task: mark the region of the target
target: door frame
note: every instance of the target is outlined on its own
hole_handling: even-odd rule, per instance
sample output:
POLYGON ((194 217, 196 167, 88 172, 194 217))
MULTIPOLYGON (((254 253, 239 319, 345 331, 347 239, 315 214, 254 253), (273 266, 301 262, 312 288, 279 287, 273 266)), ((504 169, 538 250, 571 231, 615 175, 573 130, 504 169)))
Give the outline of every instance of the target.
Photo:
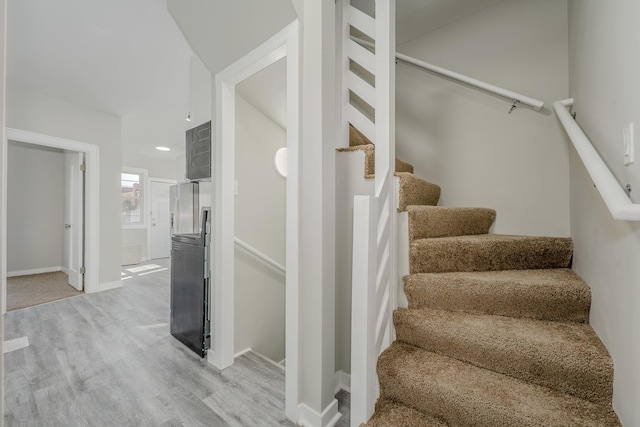
POLYGON ((145 204, 148 208, 148 212, 147 214, 148 218, 147 229, 147 260, 153 259, 151 255, 152 255, 152 240, 151 235, 152 231, 151 218, 151 208, 152 204, 151 189, 151 183, 154 182, 170 184, 177 184, 177 181, 174 179, 169 179, 152 177, 148 177, 146 183, 147 193, 145 204))
POLYGON ((215 167, 215 223, 211 258, 215 260, 213 275, 213 345, 208 360, 221 370, 234 363, 234 251, 234 191, 235 169, 235 108, 236 86, 247 78, 286 57, 287 81, 287 123, 286 140, 288 163, 286 190, 286 209, 285 338, 286 342, 285 351, 286 362, 285 373, 285 404, 287 417, 296 422, 299 397, 299 324, 299 220, 300 204, 299 185, 300 127, 299 122, 300 82, 299 21, 295 20, 260 46, 215 76, 216 98, 216 146, 212 153, 212 163, 215 167))
MULTIPOLYGON (((25 143, 85 153, 86 172, 85 177, 85 227, 84 231, 85 237, 85 293, 95 292, 99 290, 98 282, 99 264, 99 147, 95 145, 63 138, 13 128, 5 127, 5 136, 3 144, 6 149, 9 139, 25 143)), ((4 259, 2 264, 6 270, 7 227, 6 216, 2 224, 2 236, 0 242, 4 259)), ((2 288, 2 314, 6 313, 6 271, 2 272, 0 279, 2 288)), ((7 199, 7 170, 5 166, 3 173, 2 205, 6 207, 7 199)))

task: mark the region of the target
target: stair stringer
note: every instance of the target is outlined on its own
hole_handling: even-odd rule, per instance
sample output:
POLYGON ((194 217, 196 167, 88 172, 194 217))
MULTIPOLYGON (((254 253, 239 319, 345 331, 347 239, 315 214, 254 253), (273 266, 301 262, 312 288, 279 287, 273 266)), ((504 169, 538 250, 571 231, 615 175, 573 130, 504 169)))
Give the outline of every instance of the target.
MULTIPOLYGON (((409 217, 407 211, 402 211, 397 213, 396 230, 396 270, 397 308, 408 308, 408 301, 404 291, 403 278, 410 274, 409 261, 409 217)), ((399 197, 400 178, 394 175, 395 195, 395 204, 394 208, 398 209, 399 203, 399 197)))
POLYGON ((353 231, 353 208, 355 195, 374 196, 374 180, 363 176, 363 166, 365 159, 365 152, 360 150, 354 151, 337 151, 336 156, 336 251, 335 255, 336 269, 336 365, 336 371, 351 374, 351 326, 353 231))

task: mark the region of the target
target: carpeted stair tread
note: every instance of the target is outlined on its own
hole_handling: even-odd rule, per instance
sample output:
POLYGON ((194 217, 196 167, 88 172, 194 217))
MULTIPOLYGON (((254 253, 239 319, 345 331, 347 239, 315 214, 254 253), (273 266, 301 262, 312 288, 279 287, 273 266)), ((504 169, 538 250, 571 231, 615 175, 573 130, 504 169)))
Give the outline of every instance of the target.
POLYGON ((409 241, 425 238, 446 237, 468 235, 487 234, 495 219, 497 213, 492 209, 482 208, 412 205, 406 207, 409 217, 409 241))
POLYGON ((413 409, 390 400, 384 399, 380 399, 376 404, 375 412, 370 421, 365 424, 366 427, 448 427, 445 423, 413 409))
POLYGON ((480 235, 433 238, 415 240, 410 243, 410 274, 462 271, 484 271, 564 268, 570 265, 572 253, 572 242, 570 238, 486 234, 480 235))
POLYGON ((580 426, 588 427, 621 426, 610 405, 600 405, 511 377, 478 367, 407 344, 395 342, 380 355, 377 368, 381 387, 381 398, 394 400, 421 412, 442 419, 448 424, 457 426, 518 427, 580 426))
MULTIPOLYGON (((353 145, 348 147, 340 148, 336 151, 341 152, 348 152, 363 151, 365 156, 364 167, 364 177, 367 179, 371 179, 375 177, 375 146, 372 144, 365 144, 361 145, 353 145)), ((413 173, 413 166, 401 160, 396 158, 395 163, 396 172, 409 173, 413 173)))
POLYGON ((546 320, 581 322, 588 322, 591 299, 590 287, 570 269, 539 269, 475 272, 423 273, 404 276, 404 289, 408 299, 409 307, 413 309, 428 308, 438 308, 461 312, 490 314, 546 320))
POLYGON ((576 396, 600 404, 610 404, 613 387, 613 368, 610 356, 589 325, 584 323, 564 323, 488 315, 481 315, 430 309, 417 310, 401 309, 394 312, 394 321, 398 340, 410 344, 487 369, 576 396))
POLYGON ((400 183, 399 188, 399 204, 398 211, 404 211, 408 205, 437 205, 441 191, 440 187, 421 179, 410 173, 404 172, 398 172, 395 174, 399 179, 400 183))

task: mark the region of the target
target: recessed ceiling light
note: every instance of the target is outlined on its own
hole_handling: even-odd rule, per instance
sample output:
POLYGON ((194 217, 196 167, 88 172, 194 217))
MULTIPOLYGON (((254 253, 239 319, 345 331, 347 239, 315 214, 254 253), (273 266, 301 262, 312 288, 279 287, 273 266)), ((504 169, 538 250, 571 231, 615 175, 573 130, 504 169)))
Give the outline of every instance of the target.
POLYGON ((167 152, 171 150, 170 148, 162 146, 158 146, 154 148, 156 148, 156 150, 163 151, 167 151, 167 152))

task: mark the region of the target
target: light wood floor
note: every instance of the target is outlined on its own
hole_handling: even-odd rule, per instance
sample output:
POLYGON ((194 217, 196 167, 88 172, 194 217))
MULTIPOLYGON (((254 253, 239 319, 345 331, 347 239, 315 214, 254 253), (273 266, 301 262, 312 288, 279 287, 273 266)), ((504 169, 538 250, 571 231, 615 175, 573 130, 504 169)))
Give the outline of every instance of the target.
MULTIPOLYGON (((158 267, 133 273, 123 270, 130 279, 124 280, 124 288, 86 295, 10 312, 5 316, 5 341, 27 336, 30 346, 5 354, 5 426, 253 426, 294 425, 284 416, 284 370, 250 353, 238 358, 233 366, 223 371, 218 370, 192 353, 168 333, 169 305, 169 279, 168 260, 156 261, 158 267)), ((349 426, 349 393, 339 392, 340 410, 343 414, 339 426, 349 426)))

